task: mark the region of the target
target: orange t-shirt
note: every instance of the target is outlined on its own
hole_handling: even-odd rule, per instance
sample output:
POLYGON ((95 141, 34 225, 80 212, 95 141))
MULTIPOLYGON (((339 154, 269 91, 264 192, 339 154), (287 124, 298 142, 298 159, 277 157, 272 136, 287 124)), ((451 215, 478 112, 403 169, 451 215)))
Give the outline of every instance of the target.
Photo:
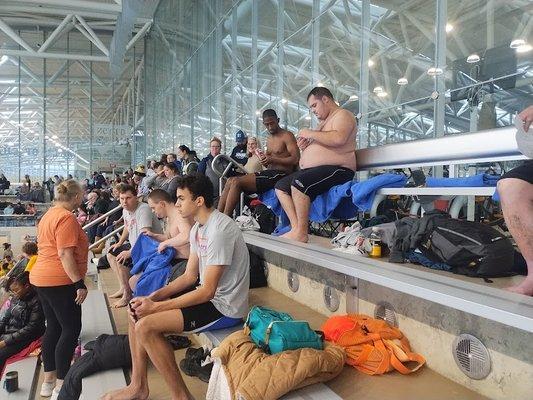
POLYGON ((61 207, 52 207, 44 215, 38 225, 38 255, 37 260, 30 273, 30 283, 38 287, 44 287, 68 285, 73 283, 66 273, 59 257, 58 253, 60 249, 74 247, 74 258, 81 275, 84 277, 87 271, 88 247, 88 238, 73 214, 67 210, 61 207))

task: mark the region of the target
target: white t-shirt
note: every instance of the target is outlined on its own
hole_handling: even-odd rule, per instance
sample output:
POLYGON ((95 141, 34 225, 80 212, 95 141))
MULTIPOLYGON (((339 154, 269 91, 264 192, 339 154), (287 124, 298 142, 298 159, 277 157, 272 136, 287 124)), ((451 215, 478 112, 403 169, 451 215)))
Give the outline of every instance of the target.
POLYGON ((124 209, 123 210, 123 214, 124 224, 128 231, 128 239, 132 247, 134 246, 136 241, 140 234, 142 229, 149 228, 155 233, 162 233, 162 228, 160 222, 152 212, 148 204, 140 202, 134 212, 130 212, 124 209))
POLYGON ((224 266, 224 271, 219 281, 215 295, 211 302, 225 316, 233 318, 243 318, 248 312, 249 268, 249 254, 241 231, 236 224, 234 220, 215 209, 203 226, 197 222, 192 228, 190 234, 191 253, 197 253, 199 260, 200 285, 202 284, 207 266, 214 265, 224 266))

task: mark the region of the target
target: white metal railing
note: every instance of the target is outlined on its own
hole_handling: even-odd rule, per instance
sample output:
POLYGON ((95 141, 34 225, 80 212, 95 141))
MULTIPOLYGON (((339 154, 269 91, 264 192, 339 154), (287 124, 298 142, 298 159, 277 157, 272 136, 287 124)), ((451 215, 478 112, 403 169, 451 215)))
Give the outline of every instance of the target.
POLYGON ((119 204, 119 205, 103 214, 89 223, 83 226, 81 229, 86 230, 106 219, 109 216, 118 211, 122 209, 122 205, 119 204))
POLYGON ((228 173, 232 168, 236 168, 238 172, 245 174, 247 173, 241 164, 238 163, 230 157, 224 154, 220 154, 215 156, 211 164, 213 171, 219 175, 219 195, 221 195, 223 190, 224 179, 228 173), (219 163, 224 169, 219 169, 219 163), (227 163, 226 167, 223 167, 223 163, 227 163))
POLYGON ((111 237, 116 234, 121 232, 123 230, 124 226, 125 225, 120 225, 120 226, 111 232, 100 239, 89 246, 88 250, 92 250, 92 249, 97 247, 111 237))

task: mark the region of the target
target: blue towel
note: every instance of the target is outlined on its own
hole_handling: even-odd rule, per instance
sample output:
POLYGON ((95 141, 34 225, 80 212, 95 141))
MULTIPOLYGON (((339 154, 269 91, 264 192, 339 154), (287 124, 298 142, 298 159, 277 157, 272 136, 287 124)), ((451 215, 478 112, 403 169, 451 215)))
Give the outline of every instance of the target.
POLYGON ((429 187, 480 187, 487 186, 489 187, 496 186, 500 176, 483 173, 484 174, 478 174, 470 177, 454 178, 436 178, 428 177, 426 180, 426 186, 429 187))
POLYGON ((134 296, 146 296, 166 285, 169 277, 171 266, 171 262, 175 255, 175 249, 171 247, 167 247, 161 254, 157 252, 159 242, 141 233, 132 249, 131 253, 133 264, 131 275, 142 273, 134 292, 134 296))
MULTIPOLYGON (((313 222, 324 222, 331 218, 344 219, 353 218, 359 210, 364 211, 370 210, 376 193, 379 189, 387 187, 403 187, 407 179, 404 175, 388 173, 374 177, 362 182, 350 181, 332 188, 327 192, 317 196, 311 205, 309 219, 313 222)), ((271 209, 280 219, 280 223, 272 235, 281 235, 289 230, 289 222, 275 194, 275 190, 270 190, 260 196, 261 201, 271 209)))
MULTIPOLYGON (((426 180, 426 186, 429 187, 493 187, 497 186, 497 183, 501 176, 484 173, 482 174, 478 174, 470 177, 456 178, 434 178, 428 177, 426 180)), ((492 197, 494 201, 499 201, 499 196, 496 190, 492 197)))
POLYGON ((404 187, 407 180, 406 176, 402 174, 385 173, 371 178, 365 181, 353 184, 351 189, 353 202, 360 211, 368 211, 371 209, 377 190, 384 188, 395 188, 404 187))

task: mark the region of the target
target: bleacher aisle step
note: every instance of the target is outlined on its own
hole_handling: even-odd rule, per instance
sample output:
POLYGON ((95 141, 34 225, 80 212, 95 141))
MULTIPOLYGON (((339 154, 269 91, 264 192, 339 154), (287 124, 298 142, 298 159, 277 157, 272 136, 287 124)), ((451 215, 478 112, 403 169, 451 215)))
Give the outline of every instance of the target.
MULTIPOLYGON (((104 293, 98 290, 90 290, 86 299, 82 306, 82 324, 81 341, 82 347, 88 342, 93 340, 101 334, 106 334, 113 335, 115 333, 108 307, 104 293)), ((126 381, 123 369, 115 369, 113 370, 103 371, 85 378, 82 380, 82 397, 86 400, 98 399, 106 392, 126 386, 126 381)))
POLYGON ((3 378, 0 383, 0 399, 5 400, 33 400, 33 393, 35 390, 35 386, 37 382, 38 373, 37 369, 38 357, 31 356, 11 364, 7 365, 3 378), (5 374, 12 371, 18 371, 18 378, 19 390, 9 393, 4 389, 5 374))

